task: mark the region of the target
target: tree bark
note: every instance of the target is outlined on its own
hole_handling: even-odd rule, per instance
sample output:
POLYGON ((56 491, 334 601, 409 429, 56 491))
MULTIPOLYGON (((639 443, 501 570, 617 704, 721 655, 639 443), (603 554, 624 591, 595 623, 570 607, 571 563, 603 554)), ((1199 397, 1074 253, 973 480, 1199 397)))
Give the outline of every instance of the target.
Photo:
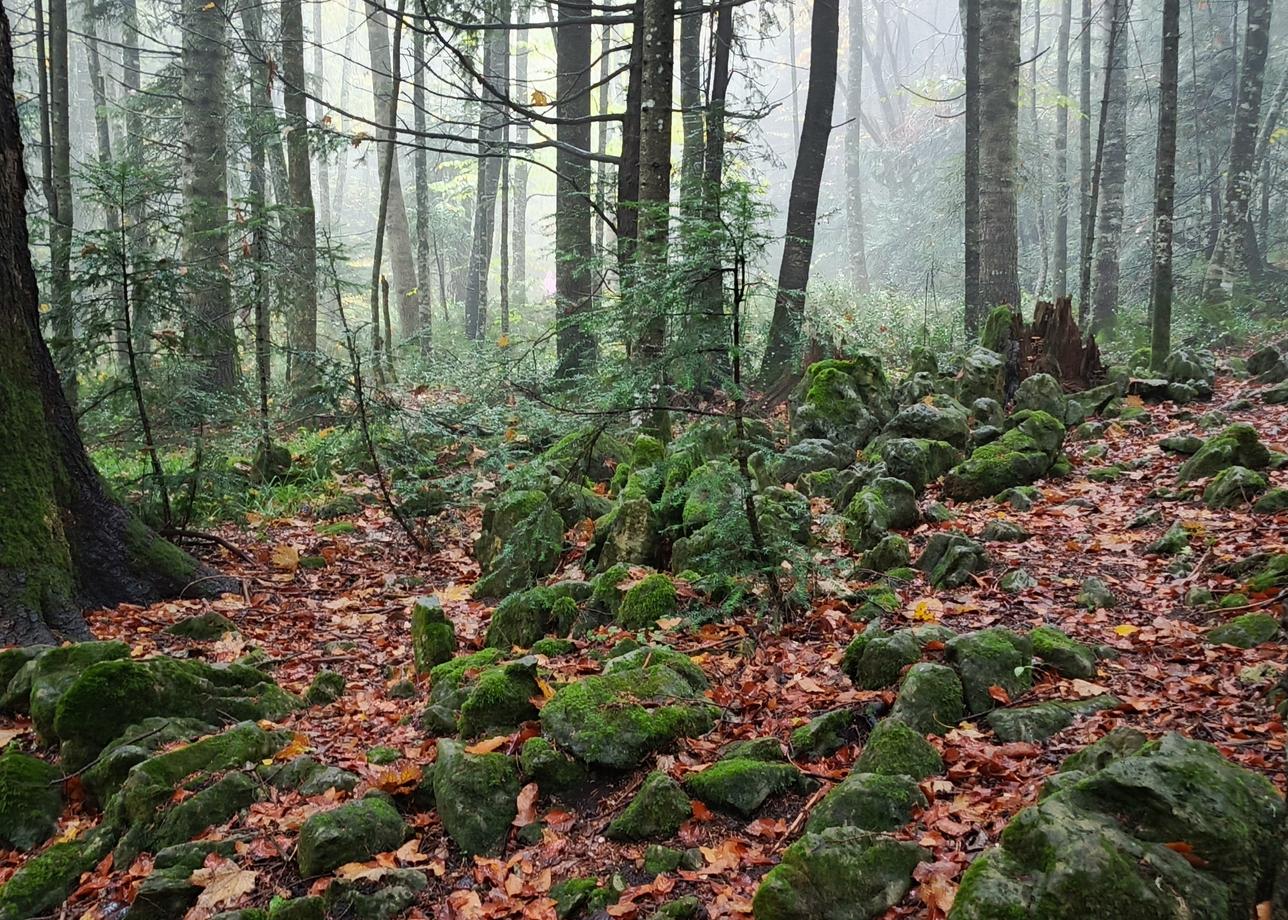
POLYGON ((640 178, 640 145, 644 17, 644 0, 634 0, 633 7, 632 42, 628 68, 628 84, 622 132, 622 151, 618 169, 618 188, 616 209, 618 270, 623 290, 628 287, 638 234, 638 213, 640 178))
POLYGON ((964 107, 964 243, 963 260, 964 282, 964 323, 967 340, 973 340, 979 335, 983 321, 983 312, 980 287, 980 217, 979 204, 980 154, 980 99, 979 66, 980 44, 980 6, 978 0, 961 0, 961 20, 963 25, 965 102, 964 107))
POLYGON ((1105 151, 1109 129, 1109 113, 1114 83, 1111 79, 1117 44, 1122 41, 1120 15, 1125 20, 1124 6, 1127 0, 1109 0, 1107 39, 1105 47, 1105 79, 1103 80, 1095 156, 1092 162, 1085 210, 1083 216, 1083 236, 1081 250, 1079 289, 1079 317, 1081 325, 1086 326, 1090 318, 1092 269, 1098 211, 1105 151))
MULTIPOLYGON (((512 174, 512 225, 510 279, 512 309, 520 311, 527 305, 527 263, 526 259, 528 184, 529 165, 526 156, 514 159, 512 174)), ((528 86, 528 30, 521 27, 528 22, 527 0, 517 0, 516 17, 519 26, 515 38, 514 67, 516 94, 526 93, 528 86)), ((520 150, 528 141, 529 128, 521 118, 515 126, 515 143, 520 150)))
POLYGON ((1055 163, 1055 222, 1052 261, 1052 283, 1054 298, 1059 299, 1068 295, 1068 229, 1069 175, 1068 150, 1069 128, 1069 47, 1072 19, 1072 0, 1062 0, 1060 25, 1057 40, 1057 92, 1060 99, 1056 114, 1055 163))
POLYGON ((1164 0, 1163 13, 1158 125, 1155 180, 1155 204, 1152 241, 1153 257, 1151 279, 1151 365, 1157 372, 1162 370, 1169 352, 1173 279, 1172 251, 1175 184, 1175 164, 1177 140, 1180 13, 1180 0, 1164 0))
POLYGON ((767 348, 758 377, 761 388, 767 388, 794 371, 799 354, 806 293, 810 273, 819 195, 831 128, 837 73, 839 16, 839 0, 816 0, 813 7, 811 30, 811 61, 800 144, 791 187, 783 252, 767 348))
POLYGON ((295 400, 306 398, 317 381, 317 242, 306 107, 302 0, 281 0, 283 89, 287 141, 288 189, 290 194, 289 237, 289 279, 290 302, 286 307, 288 344, 291 354, 289 383, 295 400))
POLYGON ((1093 169, 1091 147, 1092 105, 1091 87, 1092 65, 1092 27, 1094 19, 1091 0, 1082 0, 1081 17, 1079 87, 1079 228, 1079 291, 1078 310, 1080 319, 1085 327, 1089 310, 1088 291, 1081 283, 1082 267, 1090 263, 1090 253, 1087 248, 1093 234, 1090 219, 1093 209, 1091 203, 1091 178, 1093 169))
POLYGON ((596 342, 587 324, 593 306, 591 176, 590 159, 574 151, 590 151, 591 140, 590 103, 592 30, 584 3, 569 1, 556 3, 557 21, 555 36, 558 74, 556 88, 559 148, 556 153, 555 270, 557 325, 557 378, 566 379, 580 376, 595 366, 596 342))
POLYGON ((187 289, 188 313, 185 337, 189 353, 205 366, 203 384, 212 391, 231 392, 236 382, 236 344, 229 274, 226 108, 225 78, 228 54, 224 10, 204 0, 184 0, 182 10, 182 125, 184 172, 184 210, 182 253, 187 289))
POLYGON ((123 601, 146 603, 183 591, 187 586, 228 588, 227 580, 198 581, 209 573, 192 559, 155 535, 110 499, 85 450, 49 351, 41 335, 36 279, 31 263, 24 201, 27 188, 18 117, 13 96, 13 47, 6 11, 0 1, 0 388, 0 421, 8 435, 0 441, 0 492, 8 502, 0 545, 0 645, 50 642, 60 638, 87 639, 90 634, 79 611, 84 607, 110 606, 123 601))
MULTIPOLYGON (((389 251, 393 280, 397 296, 400 335, 406 340, 418 332, 419 315, 418 282, 401 180, 394 125, 390 122, 389 129, 378 132, 382 140, 388 140, 394 152, 391 163, 387 224, 389 251)), ((365 0, 368 4, 368 40, 378 124, 390 108, 391 86, 392 82, 388 31, 384 20, 388 12, 383 5, 373 0, 365 0)))
POLYGON ((1270 0, 1248 0, 1245 37, 1238 86, 1238 100, 1234 115, 1220 231, 1204 279, 1204 296, 1211 301, 1229 297, 1237 284, 1245 280, 1252 266, 1248 254, 1251 248, 1249 212, 1254 176, 1256 143, 1268 50, 1271 15, 1270 0))
MULTIPOLYGON (((329 157, 324 147, 320 147, 316 152, 316 165, 318 180, 318 216, 324 239, 330 239, 332 228, 330 173, 329 157)), ((312 66, 316 83, 316 95, 319 100, 328 98, 323 51, 324 44, 322 18, 323 3, 313 3, 312 39, 314 43, 312 66)), ((329 118, 324 103, 316 100, 314 110, 316 123, 321 129, 329 126, 329 118)))
POLYGON ((701 58, 702 0, 680 0, 679 77, 683 143, 680 174, 680 211, 682 216, 696 215, 701 209, 700 189, 703 171, 704 137, 702 102, 702 63, 701 58))
MULTIPOLYGON (((420 335, 422 354, 430 355, 433 345, 433 319, 430 252, 431 244, 428 153, 423 144, 418 144, 414 154, 414 184, 416 216, 416 272, 419 285, 418 296, 421 307, 420 335)), ((415 130, 420 134, 426 131, 425 49, 423 16, 417 18, 418 27, 413 34, 413 59, 416 65, 413 77, 413 118, 415 130)))
POLYGON ((70 107, 67 0, 49 0, 49 43, 51 176, 55 203, 50 215, 50 269, 51 307, 56 338, 55 352, 65 388, 72 406, 76 404, 78 388, 76 368, 76 320, 71 278, 71 250, 74 225, 71 162, 70 107))
POLYGON ((1118 40, 1107 46, 1104 79, 1109 83, 1105 98, 1108 103, 1103 112, 1104 139, 1100 175, 1095 254, 1094 283, 1092 294, 1092 331, 1100 331, 1112 325, 1116 314, 1121 272, 1119 256, 1123 224, 1126 175, 1128 43, 1125 39, 1130 0, 1115 0, 1113 7, 1114 22, 1110 26, 1118 31, 1118 40))
POLYGON ((979 56, 980 166, 979 178, 980 304, 985 311, 1003 305, 1019 310, 1017 193, 1020 11, 1020 0, 979 0, 980 16, 979 56))
POLYGON ((866 258, 863 200, 862 154, 861 150, 862 130, 863 42, 863 0, 849 0, 847 15, 850 35, 847 65, 847 122, 845 138, 845 163, 847 230, 850 280, 856 291, 865 295, 871 289, 866 258))

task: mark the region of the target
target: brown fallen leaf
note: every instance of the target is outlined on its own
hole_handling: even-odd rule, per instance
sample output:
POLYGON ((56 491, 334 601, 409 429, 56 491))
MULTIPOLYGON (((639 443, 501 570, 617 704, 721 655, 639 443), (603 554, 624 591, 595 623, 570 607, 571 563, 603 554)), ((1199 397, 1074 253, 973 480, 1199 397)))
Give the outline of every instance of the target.
POLYGON ((243 896, 253 891, 258 873, 254 871, 243 869, 231 860, 216 857, 207 861, 206 865, 194 871, 189 880, 195 885, 203 889, 197 900, 196 908, 210 910, 231 904, 243 896))

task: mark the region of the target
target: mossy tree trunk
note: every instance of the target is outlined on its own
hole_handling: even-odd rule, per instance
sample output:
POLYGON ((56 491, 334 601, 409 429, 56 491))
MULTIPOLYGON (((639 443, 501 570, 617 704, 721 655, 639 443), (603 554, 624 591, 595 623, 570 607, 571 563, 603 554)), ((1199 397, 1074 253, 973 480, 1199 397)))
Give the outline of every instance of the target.
POLYGON ((83 639, 88 633, 79 609, 125 601, 144 602, 194 587, 225 587, 192 559, 141 525, 110 497, 89 460, 40 329, 37 287, 29 252, 24 198, 27 186, 13 88, 13 54, 10 30, 0 1, 0 424, 8 434, 0 440, 0 495, 6 508, 0 519, 0 645, 45 642, 59 636, 83 639))

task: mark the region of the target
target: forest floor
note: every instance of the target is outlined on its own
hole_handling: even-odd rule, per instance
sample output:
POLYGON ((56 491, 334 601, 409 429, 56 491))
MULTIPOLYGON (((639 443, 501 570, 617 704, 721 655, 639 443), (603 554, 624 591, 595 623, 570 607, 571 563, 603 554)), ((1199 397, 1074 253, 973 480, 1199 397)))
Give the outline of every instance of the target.
MULTIPOLYGON (((916 552, 934 530, 952 526, 976 537, 987 522, 1005 516, 1033 534, 1026 543, 989 543, 994 565, 964 589, 933 590, 920 578, 902 591, 900 619, 941 622, 959 632, 997 624, 1023 629, 1049 622, 1085 643, 1116 648, 1093 681, 1063 679, 1045 672, 1021 702, 1115 694, 1123 706, 1086 717, 1045 743, 998 744, 985 726, 967 723, 932 741, 942 750, 948 770, 924 785, 931 804, 900 834, 932 850, 935 859, 917 869, 917 885, 889 917, 943 917, 965 867, 1020 809, 1035 802, 1042 783, 1069 753, 1123 724, 1155 736, 1170 730, 1216 744, 1224 754, 1285 787, 1285 726, 1264 698, 1265 683, 1283 663, 1282 648, 1272 643, 1248 650, 1204 644, 1201 632, 1242 610, 1190 609, 1183 600, 1190 588, 1209 587, 1219 598, 1238 586, 1216 570, 1220 561, 1288 549, 1288 517, 1206 509, 1201 502, 1151 499, 1151 490, 1172 482, 1182 458, 1159 450, 1164 435, 1202 432, 1193 419, 1210 408, 1221 409, 1252 386, 1222 378, 1214 401, 1183 412, 1170 404, 1149 407, 1154 425, 1108 428, 1104 458, 1084 459, 1085 442, 1067 442, 1075 472, 1066 479, 1040 484, 1042 498, 1028 511, 1014 511, 987 500, 961 505, 952 525, 921 525, 908 536, 916 552), (1178 518, 1191 534, 1198 563, 1186 576, 1168 575, 1165 562, 1142 551, 1178 518), (1085 610, 1074 599, 1088 575, 1103 578, 1117 598, 1111 609, 1085 610), (1021 565, 1038 583, 1017 595, 1000 591, 997 579, 1021 565), (1135 460, 1143 464, 1111 482, 1087 478, 1098 466, 1135 460), (1132 520, 1151 507, 1161 510, 1161 522, 1133 530, 1132 520)), ((416 595, 437 594, 455 625, 462 651, 480 647, 491 608, 468 595, 477 571, 469 546, 480 525, 479 511, 447 512, 433 525, 431 550, 419 553, 384 511, 370 506, 352 520, 353 532, 320 537, 315 519, 278 520, 220 531, 254 558, 253 565, 222 552, 210 562, 245 579, 245 596, 96 611, 89 618, 95 637, 124 639, 139 657, 159 653, 231 662, 254 646, 266 651, 281 685, 300 693, 323 667, 343 673, 348 687, 336 703, 304 709, 285 723, 319 760, 358 773, 369 786, 406 789, 435 754, 435 741, 415 725, 427 688, 402 699, 413 673, 408 610, 416 595), (164 633, 166 625, 212 608, 230 618, 240 631, 215 643, 190 641, 164 633), (383 767, 367 763, 367 751, 377 745, 395 748, 402 758, 383 767), (323 555, 326 567, 305 569, 298 560, 323 555)), ((410 816, 413 840, 371 865, 420 867, 432 878, 408 917, 554 918, 550 886, 573 876, 621 877, 629 887, 608 915, 633 920, 676 895, 695 894, 713 918, 748 918, 758 880, 799 833, 809 809, 832 783, 846 776, 863 744, 857 733, 833 756, 801 766, 822 784, 814 794, 779 796, 749 823, 700 809, 680 832, 680 845, 701 849, 703 866, 650 878, 641 868, 644 845, 607 842, 603 829, 639 785, 643 770, 593 786, 578 802, 537 801, 544 839, 526 849, 513 839, 504 858, 464 860, 444 835, 433 812, 410 816)), ((814 606, 776 632, 748 616, 697 628, 663 621, 665 642, 694 656, 712 681, 711 697, 725 712, 714 731, 658 758, 658 767, 678 775, 710 761, 729 740, 772 735, 784 740, 805 720, 838 707, 893 702, 894 691, 857 691, 839 667, 844 646, 865 626, 850 621, 847 604, 821 584, 814 606)), ((274 894, 301 894, 330 880, 300 880, 293 858, 296 832, 308 815, 330 806, 329 798, 271 791, 234 830, 253 836, 235 858, 256 880, 244 904, 264 904, 274 894)), ((150 868, 146 855, 129 866, 103 866, 76 891, 61 917, 105 918, 118 915, 150 868)), ((1250 421, 1270 448, 1288 451, 1288 408, 1255 404, 1255 410, 1227 413, 1232 421, 1250 421)), ((82 832, 100 817, 74 798, 58 828, 64 837, 82 832)), ((598 671, 597 662, 579 654, 550 661, 560 680, 598 671)), ((835 531, 816 524, 820 554, 852 555, 835 531)), ((0 744, 29 727, 22 720, 0 722, 0 744)), ((0 882, 12 872, 19 854, 0 852, 0 882)), ((1247 605, 1279 614, 1272 598, 1252 597, 1247 605)), ((494 486, 481 476, 475 487, 481 503, 494 486)), ((1271 485, 1288 485, 1288 472, 1275 471, 1271 485)), ((372 484, 354 476, 349 488, 366 491, 372 484)), ((515 738, 484 743, 514 750, 515 738)), ((559 575, 579 564, 574 550, 559 575)))

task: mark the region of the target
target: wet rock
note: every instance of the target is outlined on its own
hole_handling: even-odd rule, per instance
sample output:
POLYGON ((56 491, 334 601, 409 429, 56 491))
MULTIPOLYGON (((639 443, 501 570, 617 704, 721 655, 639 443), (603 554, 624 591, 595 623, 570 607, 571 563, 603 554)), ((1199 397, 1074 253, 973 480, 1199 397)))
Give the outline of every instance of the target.
POLYGON ((909 776, 866 773, 851 773, 831 790, 815 807, 806 826, 806 833, 818 833, 830 827, 852 827, 874 832, 894 831, 908 823, 916 809, 926 807, 927 802, 916 781, 909 776))
POLYGON ((853 724, 854 718, 853 714, 849 709, 841 708, 815 718, 793 732, 791 738, 791 747, 795 758, 814 759, 828 756, 840 749, 845 743, 845 736, 853 724))
POLYGON ((610 838, 618 840, 640 840, 655 837, 672 837, 692 814, 692 806, 689 796, 680 785, 664 773, 654 772, 649 774, 631 802, 608 826, 606 833, 610 838))
POLYGON ((526 740, 520 752, 520 766, 524 776, 536 782, 543 794, 559 795, 580 789, 589 778, 589 773, 582 764, 557 750, 544 738, 536 737, 526 740))
POLYGON ((1231 466, 1218 473, 1205 488, 1203 495, 1204 504, 1212 510, 1233 508, 1248 504, 1268 489, 1269 484, 1264 475, 1240 466, 1231 466))
POLYGON ((235 623, 216 611, 209 611, 177 622, 166 628, 167 633, 185 638, 201 641, 214 641, 229 633, 238 632, 235 623))
POLYGON ((963 534, 951 531, 940 531, 932 534, 916 564, 917 568, 926 573, 928 581, 936 587, 949 588, 958 587, 971 581, 972 574, 986 569, 990 561, 981 545, 963 534))
POLYGON ((1075 600, 1078 606, 1091 610, 1100 609, 1112 609, 1116 603, 1116 599, 1112 591, 1102 579, 1091 575, 1083 581, 1078 595, 1075 600))
POLYGON ((1028 637, 1032 645, 1034 655, 1052 668, 1063 677, 1089 679, 1096 675, 1096 654, 1092 648, 1071 638, 1058 628, 1048 625, 1031 630, 1028 637))
POLYGON ((1009 521, 1001 520, 992 520, 986 524, 981 533, 981 539, 987 542, 1026 542, 1030 537, 1029 532, 1019 525, 1009 521))
POLYGON ((517 813, 516 799, 520 788, 518 772, 512 759, 500 753, 468 754, 460 743, 441 738, 438 742, 433 785, 436 805, 445 831, 465 855, 495 855, 503 849, 512 822, 517 813))
POLYGON ((1203 446, 1180 467, 1177 478, 1178 484, 1184 484, 1193 480, 1212 476, 1232 466, 1241 466, 1251 470, 1263 469, 1270 464, 1270 452, 1259 439, 1256 430, 1249 425, 1240 423, 1228 426, 1221 434, 1206 441, 1203 446))
POLYGON ((1122 705, 1117 698, 1107 695, 1103 695, 1081 700, 1044 702, 1022 707, 1012 707, 993 710, 987 717, 990 726, 1001 742, 1036 742, 1045 740, 1073 723, 1076 718, 1122 705))
POLYGON ((515 490, 507 493, 488 505, 484 510, 481 535, 473 548, 483 574, 474 589, 475 596, 505 596, 530 586, 536 579, 553 571, 557 564, 562 550, 563 521, 553 507, 546 493, 539 490, 515 490))
POLYGON ((994 687, 1000 688, 1011 699, 1017 698, 1031 687, 1032 644, 1028 639, 1006 629, 995 627, 961 635, 950 641, 947 646, 949 660, 955 665, 962 682, 967 708, 970 713, 986 713, 999 703, 990 692, 994 687))
POLYGON ((31 851, 53 835, 62 809, 62 774, 59 769, 37 758, 22 753, 15 748, 9 748, 0 754, 0 845, 26 851, 31 851))
POLYGON ((885 775, 907 775, 918 781, 943 771, 943 761, 937 750, 917 731, 900 721, 884 718, 871 732, 861 753, 854 763, 853 773, 873 773, 885 775))
POLYGON ((345 681, 342 675, 335 671, 323 670, 316 675, 305 692, 305 701, 312 705, 324 705, 336 702, 342 696, 345 686, 345 681))
POLYGON ((763 761, 736 757, 723 758, 701 772, 693 773, 685 778, 684 787, 688 793, 711 807, 747 816, 754 814, 771 796, 791 791, 804 792, 807 786, 805 778, 798 768, 788 763, 763 761))
POLYGON ((435 597, 420 597, 414 601, 411 612, 411 635, 414 663, 418 674, 428 674, 433 667, 450 660, 456 652, 456 637, 454 628, 444 613, 441 601, 435 597))
POLYGON ((957 725, 966 715, 962 683, 956 672, 952 668, 932 663, 913 664, 904 677, 899 689, 899 693, 889 718, 906 724, 919 733, 941 735, 957 725))
POLYGON ((1012 487, 1030 484, 1045 475, 1055 461, 1065 436, 1064 426, 1059 420, 1044 412, 1026 411, 1014 414, 1009 421, 1012 427, 997 440, 975 449, 969 458, 952 469, 944 478, 944 494, 950 498, 965 500, 994 496, 1012 487))
POLYGON ((1241 648, 1251 648, 1269 641, 1275 637, 1279 630, 1279 622, 1275 617, 1261 613, 1246 613, 1208 631, 1205 635, 1205 641, 1213 645, 1229 645, 1241 648))

